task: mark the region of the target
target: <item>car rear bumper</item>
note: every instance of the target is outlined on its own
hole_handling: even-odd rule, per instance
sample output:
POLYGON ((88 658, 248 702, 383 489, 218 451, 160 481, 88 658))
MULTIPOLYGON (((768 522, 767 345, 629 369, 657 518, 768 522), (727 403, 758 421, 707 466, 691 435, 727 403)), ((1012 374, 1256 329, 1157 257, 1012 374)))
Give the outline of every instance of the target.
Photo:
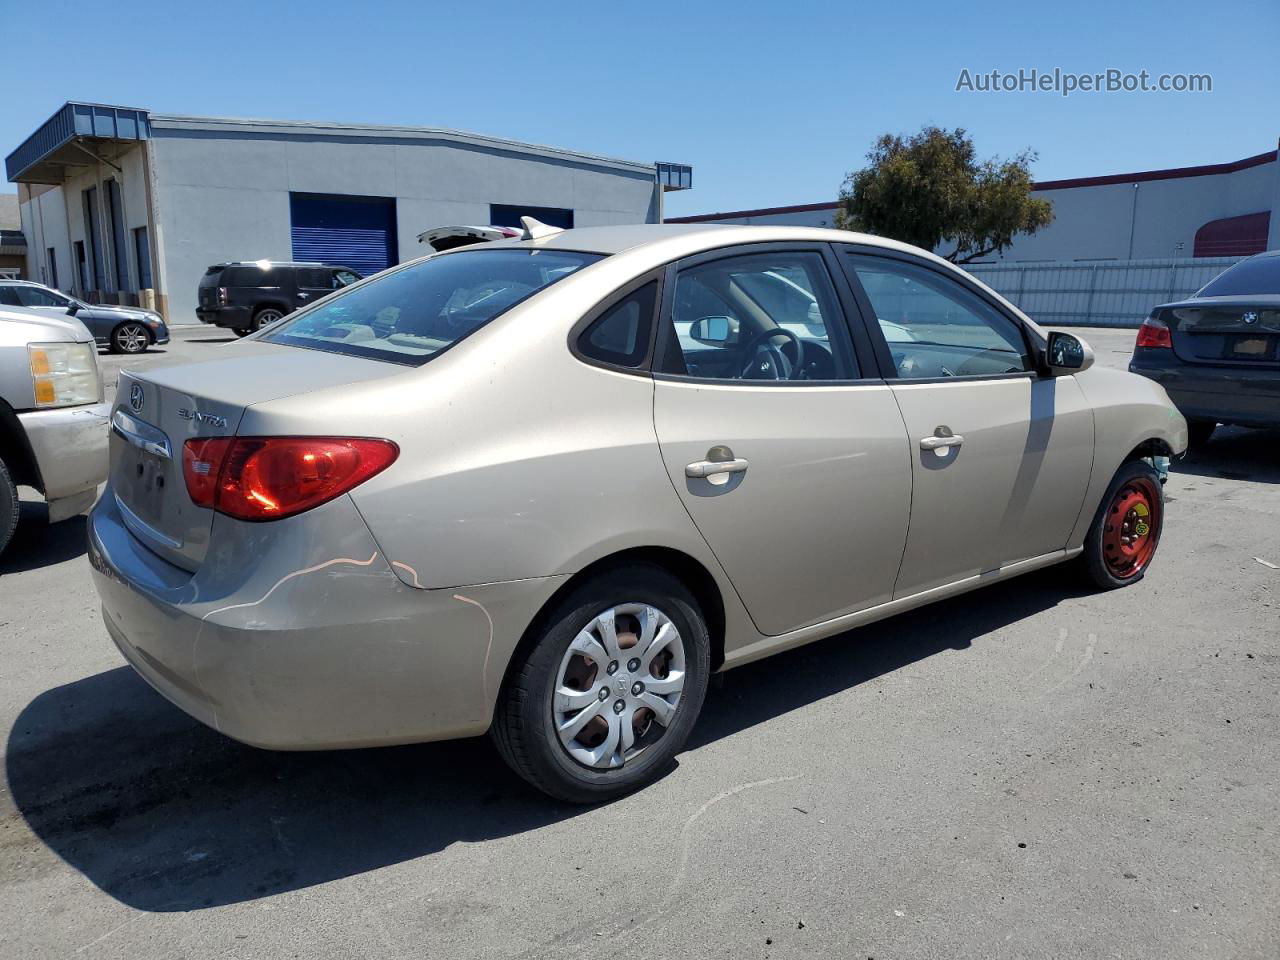
POLYGON ((227 328, 249 328, 252 323, 252 314, 249 308, 236 306, 225 306, 227 307, 212 308, 196 307, 196 313, 198 320, 202 323, 227 328))
POLYGON ((1216 366, 1186 364, 1171 356, 1171 350, 1137 348, 1129 367, 1130 372, 1144 376, 1161 384, 1181 413, 1189 419, 1201 419, 1252 427, 1280 427, 1280 369, 1249 369, 1243 366, 1216 366))
POLYGON ((49 509, 49 522, 57 522, 79 514, 92 504, 99 485, 106 481, 108 470, 108 427, 110 403, 23 412, 18 415, 38 468, 49 509))
POLYGON ((477 735, 487 729, 505 665, 527 622, 563 578, 443 590, 415 590, 398 579, 346 496, 300 516, 272 522, 272 536, 262 536, 267 527, 216 517, 211 560, 194 574, 165 562, 127 530, 109 486, 88 520, 89 557, 107 631, 132 667, 165 697, 198 720, 244 743, 275 749, 316 749, 380 745, 477 735))

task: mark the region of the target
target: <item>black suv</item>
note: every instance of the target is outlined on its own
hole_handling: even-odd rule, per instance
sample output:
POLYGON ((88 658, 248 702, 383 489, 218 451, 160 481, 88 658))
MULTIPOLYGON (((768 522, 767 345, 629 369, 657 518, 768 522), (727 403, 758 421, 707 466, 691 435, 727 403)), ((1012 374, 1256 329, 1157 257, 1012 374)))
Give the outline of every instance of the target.
POLYGON ((202 323, 231 328, 242 337, 277 320, 301 306, 361 279, 360 273, 344 266, 311 262, 282 262, 261 260, 252 262, 221 263, 210 266, 200 281, 196 314, 202 323))

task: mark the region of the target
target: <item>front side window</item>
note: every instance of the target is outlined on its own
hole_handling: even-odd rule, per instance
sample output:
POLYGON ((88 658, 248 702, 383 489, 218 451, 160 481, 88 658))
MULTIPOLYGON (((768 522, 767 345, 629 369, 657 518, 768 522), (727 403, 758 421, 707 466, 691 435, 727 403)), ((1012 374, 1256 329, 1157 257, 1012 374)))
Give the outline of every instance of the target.
POLYGON ((357 282, 360 278, 357 274, 348 270, 338 270, 333 273, 331 285, 333 289, 339 289, 357 282))
POLYGON ((924 266, 885 257, 851 254, 847 257, 870 302, 900 379, 924 379, 963 376, 989 376, 1030 371, 1034 368, 1019 326, 958 282, 924 266))
POLYGON ((664 324, 665 345, 661 367, 663 373, 707 379, 808 381, 847 379, 856 376, 836 296, 821 256, 817 253, 784 251, 775 253, 750 254, 711 261, 686 268, 677 274, 670 316, 664 324))
POLYGON ((603 257, 599 254, 551 250, 477 250, 443 254, 387 273, 367 283, 336 294, 314 309, 301 312, 272 327, 266 341, 418 366, 533 294, 603 257))
POLYGON ((15 288, 20 304, 27 307, 48 307, 65 308, 70 305, 70 301, 61 295, 38 287, 19 286, 15 288))

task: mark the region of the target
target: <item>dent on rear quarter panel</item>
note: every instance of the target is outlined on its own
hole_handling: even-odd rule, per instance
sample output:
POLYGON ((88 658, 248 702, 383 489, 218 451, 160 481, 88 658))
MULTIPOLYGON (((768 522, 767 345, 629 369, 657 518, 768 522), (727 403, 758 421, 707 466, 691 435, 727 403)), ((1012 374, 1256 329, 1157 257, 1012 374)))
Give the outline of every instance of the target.
POLYGON ((1094 461, 1087 494, 1068 546, 1076 547, 1081 545, 1104 492, 1127 455, 1146 440, 1158 439, 1168 444, 1175 454, 1181 454, 1187 448, 1187 425, 1162 386, 1146 378, 1126 372, 1096 365, 1075 377, 1094 411, 1095 431, 1094 461))

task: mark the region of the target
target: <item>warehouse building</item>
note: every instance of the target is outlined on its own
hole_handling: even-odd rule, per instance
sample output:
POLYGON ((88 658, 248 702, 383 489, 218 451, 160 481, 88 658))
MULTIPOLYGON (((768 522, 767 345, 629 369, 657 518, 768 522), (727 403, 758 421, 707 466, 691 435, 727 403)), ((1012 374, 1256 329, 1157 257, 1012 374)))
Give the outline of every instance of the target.
POLYGON ((198 281, 211 263, 243 260, 322 260, 353 267, 365 275, 423 254, 417 234, 447 224, 517 225, 524 214, 561 227, 663 221, 663 192, 691 187, 691 168, 680 164, 640 163, 444 129, 161 115, 139 108, 68 102, 6 158, 6 177, 17 184, 27 275, 91 301, 155 306, 173 323, 194 322, 198 281))
MULTIPOLYGON (((1020 237, 994 261, 1006 262, 1146 260, 1243 256, 1280 247, 1280 163, 1275 150, 1237 161, 1209 165, 1037 182, 1033 188, 1037 195, 1053 202, 1054 222, 1034 235, 1020 237)), ((833 226, 837 205, 835 201, 745 210, 672 218, 668 222, 704 222, 833 226)))

